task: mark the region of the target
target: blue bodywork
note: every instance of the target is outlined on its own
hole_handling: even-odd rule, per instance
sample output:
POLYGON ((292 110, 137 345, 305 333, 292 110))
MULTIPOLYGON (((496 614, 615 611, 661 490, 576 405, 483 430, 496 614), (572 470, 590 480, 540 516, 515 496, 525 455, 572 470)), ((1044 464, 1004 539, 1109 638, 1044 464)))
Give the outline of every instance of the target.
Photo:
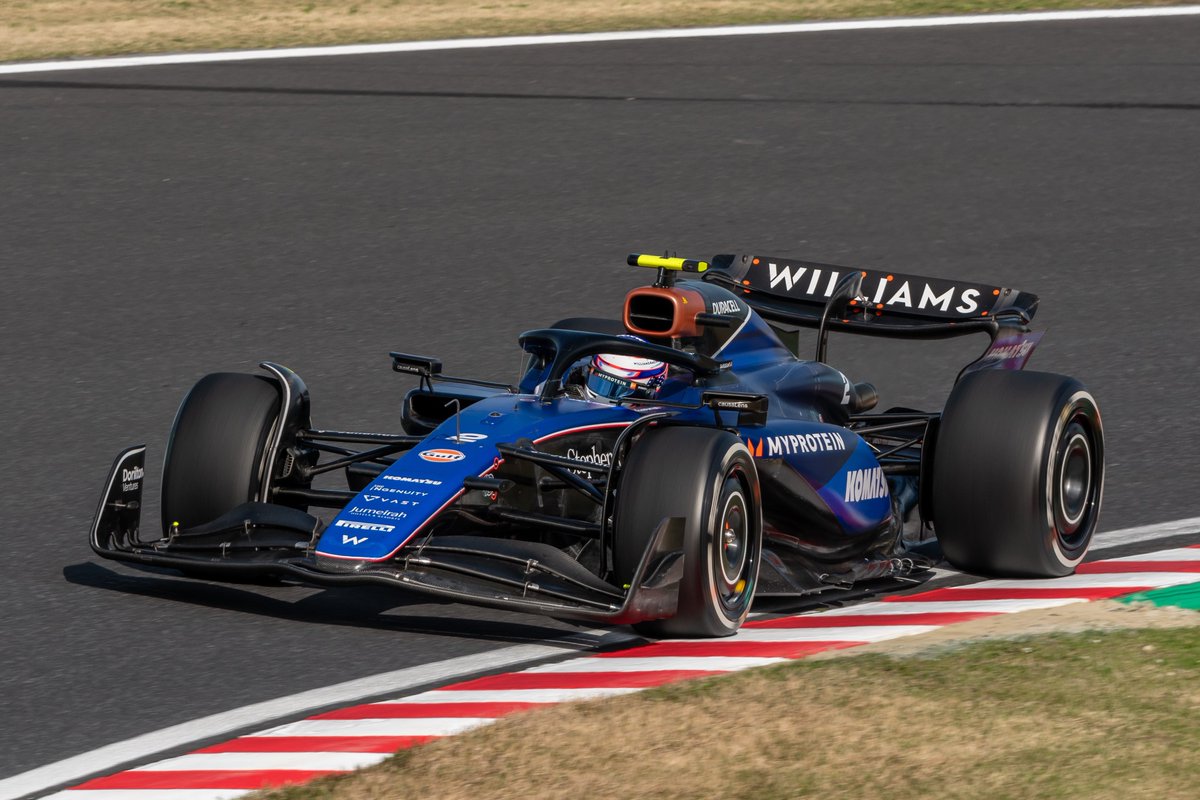
MULTIPOLYGON (((833 367, 795 357, 771 328, 749 306, 722 288, 681 281, 678 286, 702 292, 710 303, 737 304, 736 328, 708 354, 729 363, 720 373, 702 378, 676 370, 657 395, 665 403, 698 406, 706 390, 767 395, 769 402, 766 424, 738 425, 736 412, 720 411, 722 425, 737 429, 755 458, 763 486, 766 536, 780 547, 794 547, 812 556, 839 560, 863 554, 889 525, 893 509, 888 484, 870 447, 844 424, 849 417, 850 381, 833 367)), ((614 405, 566 396, 543 399, 539 392, 550 366, 534 366, 523 376, 516 394, 499 392, 463 408, 458 418, 447 418, 418 445, 402 455, 339 512, 319 541, 316 554, 330 558, 377 561, 389 559, 411 542, 420 541, 438 515, 462 496, 465 477, 492 475, 502 462, 496 443, 528 440, 538 447, 607 429, 614 435, 643 415, 664 411, 664 405, 614 405)), ((713 426, 715 413, 709 408, 676 409, 677 422, 713 426)))

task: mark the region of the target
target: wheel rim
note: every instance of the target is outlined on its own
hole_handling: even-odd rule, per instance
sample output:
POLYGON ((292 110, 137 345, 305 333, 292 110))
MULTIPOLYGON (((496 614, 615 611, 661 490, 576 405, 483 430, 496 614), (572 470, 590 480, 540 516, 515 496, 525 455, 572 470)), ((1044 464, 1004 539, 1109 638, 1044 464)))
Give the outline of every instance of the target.
POLYGON ((755 579, 754 566, 757 561, 757 543, 752 512, 740 471, 735 469, 723 480, 717 525, 713 539, 713 588, 720 605, 726 615, 733 620, 740 617, 752 597, 755 579))
POLYGON ((1083 415, 1076 415, 1065 427, 1055 456, 1054 515, 1058 538, 1065 550, 1076 549, 1085 544, 1090 535, 1098 491, 1098 467, 1096 463, 1098 453, 1092 429, 1083 415))

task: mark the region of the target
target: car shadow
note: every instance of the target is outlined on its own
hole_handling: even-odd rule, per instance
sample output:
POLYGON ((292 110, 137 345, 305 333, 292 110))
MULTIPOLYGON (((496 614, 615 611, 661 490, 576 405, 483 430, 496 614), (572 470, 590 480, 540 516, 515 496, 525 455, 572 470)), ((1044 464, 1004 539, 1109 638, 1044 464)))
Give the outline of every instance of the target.
POLYGON ((564 651, 603 645, 607 631, 593 632, 582 626, 564 628, 502 620, 487 620, 448 614, 444 615, 388 613, 409 606, 428 609, 430 605, 463 608, 455 603, 422 596, 418 597, 382 587, 316 588, 287 583, 253 584, 216 583, 183 577, 170 570, 147 567, 139 569, 139 574, 119 572, 88 561, 63 567, 63 577, 72 584, 110 591, 297 622, 483 640, 514 644, 533 643, 562 646, 564 651), (280 591, 306 590, 312 593, 295 599, 270 595, 280 591))

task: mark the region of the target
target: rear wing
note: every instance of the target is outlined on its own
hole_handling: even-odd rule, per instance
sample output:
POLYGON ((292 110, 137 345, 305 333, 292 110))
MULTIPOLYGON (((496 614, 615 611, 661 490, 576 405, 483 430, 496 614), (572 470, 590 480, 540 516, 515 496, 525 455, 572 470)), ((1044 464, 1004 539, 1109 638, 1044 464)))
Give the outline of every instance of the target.
POLYGON ((1001 330, 1026 331, 1039 303, 1037 295, 997 286, 795 260, 751 255, 716 255, 701 278, 735 291, 763 317, 774 322, 860 334, 904 338, 943 338, 986 331, 994 340, 1001 330), (822 325, 822 318, 839 282, 857 270, 862 276, 860 292, 822 325))

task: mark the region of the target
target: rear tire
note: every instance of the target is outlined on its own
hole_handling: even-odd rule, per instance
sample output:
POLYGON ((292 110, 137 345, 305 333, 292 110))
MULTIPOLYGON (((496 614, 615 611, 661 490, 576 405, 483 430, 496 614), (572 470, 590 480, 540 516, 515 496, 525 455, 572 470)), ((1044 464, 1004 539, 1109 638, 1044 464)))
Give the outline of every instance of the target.
POLYGON ((637 623, 633 627, 641 634, 654 637, 716 637, 734 634, 748 615, 757 583, 762 545, 761 497, 754 461, 746 447, 734 434, 709 428, 666 427, 649 430, 632 446, 621 474, 615 520, 614 565, 617 579, 623 584, 630 583, 656 529, 664 517, 685 517, 684 570, 677 611, 672 618, 637 623))
POLYGON ((954 389, 943 412, 933 462, 933 514, 936 533, 947 560, 960 569, 987 575, 1014 577, 1058 577, 1071 574, 1085 556, 1097 524, 1102 498, 1104 465, 1102 421, 1094 399, 1077 380, 1057 374, 995 370, 969 374, 954 389))
POLYGON ((238 373, 213 373, 202 378, 185 397, 177 413, 169 440, 164 463, 161 509, 164 532, 169 532, 175 522, 184 530, 208 522, 244 503, 259 500, 270 438, 279 420, 281 402, 280 393, 274 381, 265 377, 238 373))

